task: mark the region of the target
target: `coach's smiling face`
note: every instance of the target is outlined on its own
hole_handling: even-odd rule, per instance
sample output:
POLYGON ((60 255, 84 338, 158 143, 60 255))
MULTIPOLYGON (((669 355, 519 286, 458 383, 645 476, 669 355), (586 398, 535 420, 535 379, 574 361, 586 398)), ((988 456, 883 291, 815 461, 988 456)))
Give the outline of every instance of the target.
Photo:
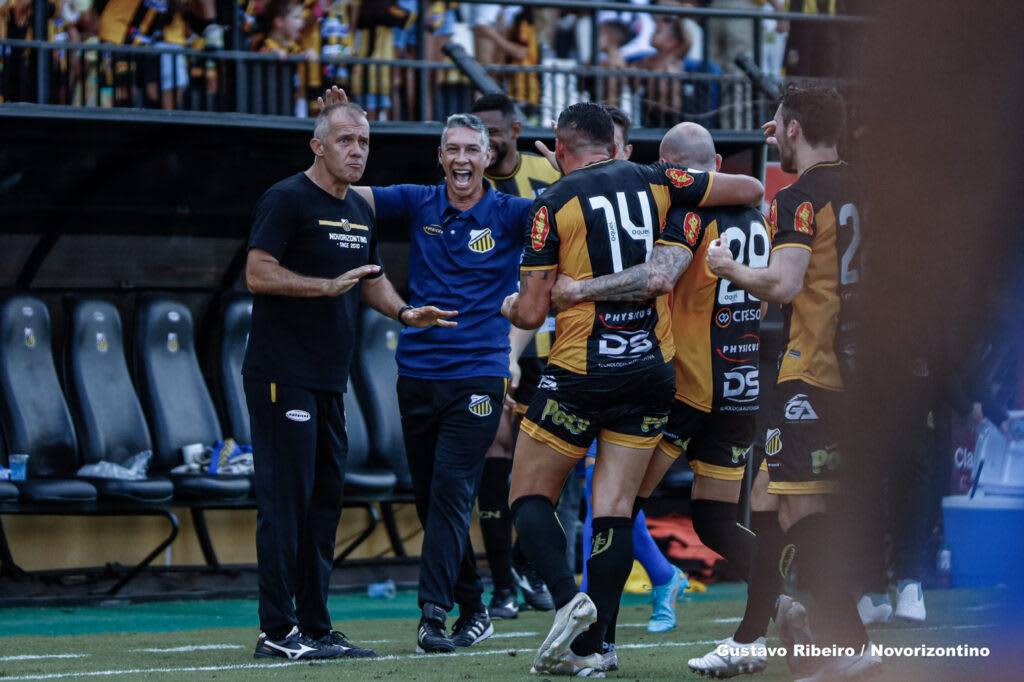
POLYGON ((483 175, 490 158, 493 153, 484 142, 482 133, 466 127, 455 127, 448 130, 443 147, 439 149, 439 160, 445 172, 448 198, 453 205, 464 210, 479 201, 484 192, 483 175))

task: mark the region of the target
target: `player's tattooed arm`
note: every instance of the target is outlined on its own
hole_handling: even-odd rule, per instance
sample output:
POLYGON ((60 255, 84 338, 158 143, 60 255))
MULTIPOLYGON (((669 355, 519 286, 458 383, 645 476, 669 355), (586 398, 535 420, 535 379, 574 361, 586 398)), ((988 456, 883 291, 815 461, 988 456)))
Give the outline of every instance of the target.
POLYGON ((553 268, 521 270, 519 292, 509 295, 502 304, 501 313, 506 317, 517 327, 524 329, 536 329, 543 323, 551 304, 550 294, 557 270, 553 268))
POLYGON ((654 248, 650 261, 613 274, 587 280, 575 280, 566 276, 560 276, 551 293, 551 302, 558 311, 564 310, 580 302, 593 301, 641 301, 650 299, 670 292, 678 279, 690 264, 692 256, 688 250, 679 246, 659 245, 654 248))

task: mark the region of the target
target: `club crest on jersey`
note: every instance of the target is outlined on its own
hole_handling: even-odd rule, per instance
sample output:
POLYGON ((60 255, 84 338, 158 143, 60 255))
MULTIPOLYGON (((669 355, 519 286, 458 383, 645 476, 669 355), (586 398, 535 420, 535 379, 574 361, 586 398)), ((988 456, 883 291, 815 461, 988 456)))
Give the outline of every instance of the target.
POLYGON ((540 208, 534 216, 531 231, 531 242, 532 248, 536 251, 542 250, 546 242, 549 231, 549 223, 547 206, 540 208))
POLYGON ((775 236, 778 230, 777 219, 777 200, 773 199, 770 205, 769 218, 769 234, 770 240, 774 241, 775 236))
POLYGON ((685 216, 683 224, 684 232, 684 237, 687 243, 691 246, 695 246, 699 236, 701 225, 700 217, 695 212, 690 212, 685 216))
POLYGON ((488 395, 471 394, 468 408, 471 413, 479 417, 485 417, 491 415, 493 410, 491 399, 488 395))
POLYGON ((774 456, 778 455, 782 448, 781 439, 781 431, 777 428, 769 429, 766 435, 765 448, 765 452, 767 456, 774 456))
POLYGON ((796 208, 794 221, 795 223, 795 231, 809 235, 813 235, 813 229, 812 224, 814 216, 813 208, 810 202, 803 202, 796 208))
POLYGON ((666 169, 666 175, 669 180, 675 187, 682 188, 691 185, 694 181, 693 176, 687 172, 677 168, 666 169))
POLYGON ((485 228, 481 230, 470 230, 469 249, 477 253, 485 253, 493 250, 495 246, 495 242, 491 232, 490 228, 485 228))

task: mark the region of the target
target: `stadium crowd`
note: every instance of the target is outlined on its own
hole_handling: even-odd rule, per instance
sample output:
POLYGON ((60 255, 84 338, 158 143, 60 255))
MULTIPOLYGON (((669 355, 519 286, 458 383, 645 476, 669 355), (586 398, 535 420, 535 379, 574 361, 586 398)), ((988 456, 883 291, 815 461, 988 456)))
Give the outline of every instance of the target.
MULTIPOLYGON (((369 120, 443 120, 450 114, 469 109, 475 89, 445 58, 441 48, 451 39, 464 45, 523 109, 530 123, 545 123, 570 101, 587 99, 622 108, 637 126, 668 127, 686 119, 711 127, 756 127, 750 108, 751 88, 733 60, 756 51, 753 19, 692 19, 642 11, 649 0, 633 0, 618 11, 587 12, 528 6, 429 2, 422 18, 416 0, 241 0, 238 4, 205 0, 7 0, 0 7, 0 39, 43 39, 59 45, 50 53, 50 103, 90 106, 247 111, 280 115, 315 116, 317 95, 332 84, 343 88, 367 111, 369 120), (218 56, 224 49, 246 51, 279 58, 248 60, 241 64, 218 56), (426 93, 419 93, 417 74, 421 42, 425 63, 447 64, 447 68, 426 68, 426 93), (45 35, 37 35, 36 6, 46 6, 45 35), (240 81, 248 84, 244 103, 237 102, 233 90, 240 81), (95 44, 97 49, 64 49, 61 44, 95 44), (580 67, 597 67, 596 74, 585 74, 580 67), (591 34, 596 17, 596 56, 591 34), (119 47, 144 48, 139 51, 118 51, 119 47)), ((836 36, 815 24, 812 31, 798 23, 764 21, 765 71, 777 74, 839 76, 838 65, 820 55, 836 52, 836 36), (799 56, 814 54, 814 62, 799 56)), ((23 46, 1 45, 0 101, 36 101, 38 95, 37 52, 23 46)), ((836 0, 804 2, 658 0, 657 4, 685 7, 837 13, 836 0)))

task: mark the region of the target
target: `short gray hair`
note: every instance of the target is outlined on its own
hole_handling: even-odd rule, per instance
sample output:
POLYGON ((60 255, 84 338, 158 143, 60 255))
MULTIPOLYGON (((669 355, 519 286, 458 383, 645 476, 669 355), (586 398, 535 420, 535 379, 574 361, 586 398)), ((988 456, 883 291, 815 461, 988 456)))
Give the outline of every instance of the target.
POLYGON ((441 135, 441 147, 444 148, 448 131, 453 128, 464 127, 478 132, 482 138, 482 145, 485 150, 489 147, 489 135, 487 127, 480 118, 471 114, 453 114, 448 117, 441 135))
POLYGON ((324 142, 330 130, 331 121, 331 117, 335 111, 343 110, 348 112, 352 115, 366 117, 366 112, 358 104, 351 102, 335 102, 324 107, 317 116, 315 123, 313 137, 324 142))

